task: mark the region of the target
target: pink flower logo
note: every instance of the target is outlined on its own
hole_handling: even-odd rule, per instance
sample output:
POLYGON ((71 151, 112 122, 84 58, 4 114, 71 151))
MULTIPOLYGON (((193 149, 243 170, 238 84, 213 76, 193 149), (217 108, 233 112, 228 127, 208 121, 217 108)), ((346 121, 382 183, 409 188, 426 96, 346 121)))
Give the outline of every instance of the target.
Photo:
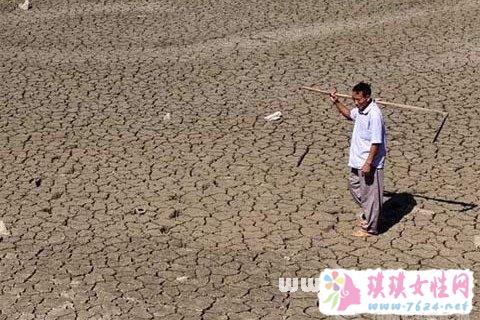
POLYGON ((331 274, 325 274, 323 279, 325 283, 325 287, 328 291, 327 296, 322 303, 329 304, 331 309, 334 309, 338 306, 337 310, 342 311, 346 310, 347 307, 353 304, 360 304, 360 290, 356 288, 352 281, 351 277, 346 274, 342 278, 337 271, 332 271, 331 274))

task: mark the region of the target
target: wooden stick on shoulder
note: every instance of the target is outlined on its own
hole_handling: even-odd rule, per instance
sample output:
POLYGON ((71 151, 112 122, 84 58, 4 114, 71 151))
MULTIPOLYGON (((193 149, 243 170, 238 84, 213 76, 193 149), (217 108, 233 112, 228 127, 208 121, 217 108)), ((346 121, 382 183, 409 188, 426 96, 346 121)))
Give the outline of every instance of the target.
MULTIPOLYGON (((414 106, 411 105, 401 104, 390 102, 379 100, 375 100, 376 103, 379 104, 387 106, 394 106, 399 108, 413 110, 420 111, 437 113, 441 114, 445 116, 447 115, 447 113, 442 111, 414 106)), ((300 88, 303 89, 328 95, 332 92, 315 88, 311 87, 303 86, 300 88)), ((351 98, 351 96, 349 95, 336 93, 338 97, 347 98, 351 98)))
MULTIPOLYGON (((438 113, 443 115, 443 119, 438 128, 432 142, 436 142, 439 135, 449 115, 448 113, 443 111, 425 108, 414 106, 384 101, 379 100, 375 100, 376 103, 381 105, 388 106, 394 106, 399 108, 418 111, 427 112, 438 113)), ((320 93, 330 95, 331 92, 311 87, 303 86, 300 88, 303 89, 320 93)), ((345 94, 341 94, 337 93, 337 97, 347 98, 351 98, 351 96, 345 94)))

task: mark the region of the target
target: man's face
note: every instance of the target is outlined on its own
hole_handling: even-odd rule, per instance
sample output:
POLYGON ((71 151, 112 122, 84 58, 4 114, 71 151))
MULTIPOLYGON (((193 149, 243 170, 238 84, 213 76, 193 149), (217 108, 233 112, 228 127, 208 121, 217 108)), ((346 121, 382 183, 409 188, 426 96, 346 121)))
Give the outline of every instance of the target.
POLYGON ((370 96, 365 96, 364 97, 363 92, 358 92, 352 91, 352 99, 357 107, 359 108, 363 108, 367 106, 370 98, 370 96))

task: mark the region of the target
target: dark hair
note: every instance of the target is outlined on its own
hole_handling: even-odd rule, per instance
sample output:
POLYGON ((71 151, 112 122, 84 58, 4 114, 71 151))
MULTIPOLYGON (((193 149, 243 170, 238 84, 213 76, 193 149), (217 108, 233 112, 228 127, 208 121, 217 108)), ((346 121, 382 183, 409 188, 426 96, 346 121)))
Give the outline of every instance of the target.
POLYGON ((362 92, 363 96, 366 97, 371 95, 371 88, 370 84, 364 82, 360 82, 354 86, 352 90, 352 91, 357 92, 357 93, 362 92))

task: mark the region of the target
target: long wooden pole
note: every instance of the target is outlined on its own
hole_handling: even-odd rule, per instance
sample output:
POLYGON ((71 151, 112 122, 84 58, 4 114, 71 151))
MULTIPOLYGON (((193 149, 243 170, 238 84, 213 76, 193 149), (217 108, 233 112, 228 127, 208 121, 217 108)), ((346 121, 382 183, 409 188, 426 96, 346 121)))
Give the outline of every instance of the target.
MULTIPOLYGON (((394 106, 399 108, 418 111, 436 113, 442 114, 443 118, 441 123, 438 128, 434 137, 433 142, 437 142, 436 141, 446 121, 449 114, 445 112, 438 110, 431 109, 425 108, 409 105, 390 102, 379 100, 375 100, 376 103, 381 105, 388 106, 394 106)), ((326 95, 330 95, 332 93, 329 91, 323 90, 312 87, 305 86, 301 86, 300 88, 306 90, 321 93, 326 95)), ((336 96, 344 98, 351 98, 351 96, 349 95, 337 93, 336 96)))
MULTIPOLYGON (((409 105, 390 102, 379 100, 375 100, 376 103, 379 104, 387 106, 394 106, 405 109, 421 111, 437 113, 439 113, 443 115, 444 115, 448 114, 444 112, 443 111, 425 108, 409 105)), ((307 90, 322 93, 328 95, 332 92, 315 88, 311 87, 303 86, 300 88, 307 90)), ((347 98, 351 98, 351 96, 349 95, 336 93, 338 97, 347 98)))

